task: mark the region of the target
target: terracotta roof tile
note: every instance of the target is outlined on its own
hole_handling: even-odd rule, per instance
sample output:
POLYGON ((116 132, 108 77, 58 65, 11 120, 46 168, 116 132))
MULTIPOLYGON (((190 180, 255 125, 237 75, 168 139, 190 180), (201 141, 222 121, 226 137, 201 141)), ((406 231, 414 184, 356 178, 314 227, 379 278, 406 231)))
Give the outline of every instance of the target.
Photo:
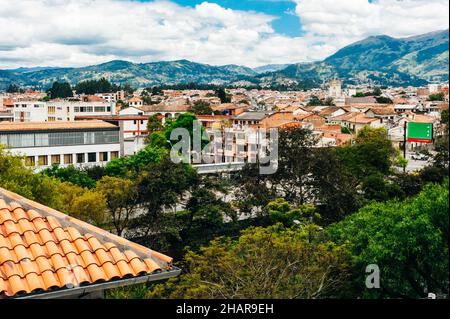
POLYGON ((79 221, 47 208, 49 211, 41 210, 45 206, 23 199, 25 204, 16 202, 18 195, 8 192, 0 188, 0 298, 16 297, 36 293, 44 293, 60 289, 76 287, 80 285, 87 285, 138 276, 150 275, 162 271, 170 271, 172 267, 172 258, 108 233, 91 225, 79 221), (30 202, 39 205, 34 209, 26 209, 30 202), (15 196, 11 202, 11 193, 15 196), (1 198, 6 198, 8 202, 1 198))

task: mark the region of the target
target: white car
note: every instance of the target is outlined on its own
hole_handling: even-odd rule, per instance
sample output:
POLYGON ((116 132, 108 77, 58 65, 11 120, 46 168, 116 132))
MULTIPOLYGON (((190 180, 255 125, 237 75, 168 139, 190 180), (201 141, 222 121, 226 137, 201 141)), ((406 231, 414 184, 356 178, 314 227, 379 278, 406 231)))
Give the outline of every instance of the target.
POLYGON ((421 160, 425 161, 429 159, 429 157, 427 155, 418 153, 416 153, 412 155, 411 158, 415 160, 421 160))

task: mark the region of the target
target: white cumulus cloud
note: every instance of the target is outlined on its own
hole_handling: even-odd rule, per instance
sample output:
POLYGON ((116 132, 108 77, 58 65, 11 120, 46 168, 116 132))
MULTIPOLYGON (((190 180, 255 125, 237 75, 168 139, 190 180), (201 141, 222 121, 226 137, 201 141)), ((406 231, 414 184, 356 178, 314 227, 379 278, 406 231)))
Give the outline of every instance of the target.
POLYGON ((296 5, 295 14, 299 17, 304 35, 300 37, 290 37, 276 33, 270 24, 277 17, 251 11, 230 10, 214 3, 206 1, 194 7, 181 6, 169 1, 141 2, 130 0, 0 0, 0 68, 12 68, 22 66, 81 66, 100 63, 115 59, 122 59, 138 62, 183 59, 212 64, 237 64, 255 66, 271 63, 290 63, 323 59, 343 46, 370 35, 383 34, 394 36, 407 36, 435 30, 448 28, 448 2, 444 0, 382 0, 371 2, 367 0, 292 0, 296 5))

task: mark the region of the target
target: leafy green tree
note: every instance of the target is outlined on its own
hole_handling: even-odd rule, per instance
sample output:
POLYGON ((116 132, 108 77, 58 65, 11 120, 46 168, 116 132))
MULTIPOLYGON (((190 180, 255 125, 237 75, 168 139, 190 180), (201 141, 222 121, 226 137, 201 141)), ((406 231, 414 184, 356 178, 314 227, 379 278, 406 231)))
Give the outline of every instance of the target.
POLYGON ((210 103, 204 101, 198 100, 200 101, 195 101, 194 104, 187 110, 190 112, 197 115, 211 115, 215 112, 211 109, 210 103))
POLYGON ((441 123, 445 125, 448 125, 449 123, 449 109, 446 109, 441 112, 441 123))
POLYGON ((157 234, 161 232, 163 228, 161 224, 166 222, 163 212, 167 209, 173 208, 185 193, 198 184, 198 176, 195 169, 186 164, 175 164, 166 156, 158 162, 154 161, 150 162, 140 170, 137 182, 137 186, 139 197, 138 201, 144 205, 146 213, 138 217, 133 225, 136 233, 148 238, 151 247, 160 247, 161 244, 157 234))
POLYGON ((337 245, 320 239, 320 233, 317 229, 313 234, 313 240, 308 242, 308 233, 299 229, 286 229, 279 224, 268 228, 251 228, 244 231, 238 239, 234 240, 228 237, 217 238, 197 253, 190 251, 185 255, 186 273, 163 284, 156 285, 145 297, 150 298, 208 298, 212 299, 265 298, 325 298, 334 296, 346 289, 346 275, 351 263, 347 249, 345 245, 337 245))
POLYGON ((324 223, 326 224, 340 220, 345 216, 357 211, 363 204, 363 200, 361 194, 357 191, 360 182, 340 158, 337 148, 317 148, 312 150, 312 153, 309 171, 309 184, 311 191, 309 202, 314 204, 324 223))
POLYGON ((391 142, 388 138, 386 130, 383 128, 371 128, 367 126, 358 131, 358 133, 355 144, 346 146, 338 149, 343 162, 358 178, 362 179, 372 174, 376 174, 380 173, 387 176, 390 172, 392 163, 392 159, 396 154, 391 142))
POLYGON ((341 133, 346 134, 352 134, 352 131, 347 127, 346 126, 342 126, 341 129, 341 133))
POLYGON ((102 166, 97 165, 95 166, 94 166, 83 168, 83 170, 92 180, 97 181, 101 179, 102 177, 106 175, 105 168, 106 167, 102 166))
POLYGON ((147 129, 149 133, 150 134, 154 132, 158 132, 163 130, 163 125, 160 117, 156 114, 149 117, 147 125, 147 129))
POLYGON ((447 168, 433 165, 434 166, 428 166, 423 168, 420 172, 420 178, 422 179, 423 183, 441 183, 443 182, 445 178, 449 176, 449 173, 447 168))
POLYGON ((313 95, 312 97, 311 95, 309 102, 306 104, 309 106, 317 106, 322 105, 322 102, 317 96, 313 95))
POLYGON ((215 237, 222 232, 228 231, 236 227, 237 217, 236 212, 231 205, 218 198, 216 194, 205 185, 200 185, 193 189, 185 206, 185 210, 176 213, 176 219, 180 222, 181 226, 179 232, 180 241, 178 251, 181 257, 185 247, 190 247, 190 249, 197 249, 201 246, 206 244, 215 237))
POLYGON ((121 157, 108 162, 105 168, 105 175, 112 176, 120 177, 124 177, 130 174, 133 176, 137 176, 140 171, 146 166, 150 163, 160 162, 162 159, 168 152, 167 150, 162 148, 149 145, 134 155, 126 157, 121 157))
POLYGON ((444 93, 442 92, 438 93, 437 93, 429 95, 429 96, 428 100, 431 101, 443 101, 444 99, 444 93))
POLYGON ((371 95, 376 96, 381 96, 382 92, 382 91, 380 87, 375 87, 371 95))
POLYGON ((108 221, 106 203, 104 195, 94 189, 88 189, 65 182, 59 184, 59 191, 61 195, 61 205, 57 209, 68 214, 69 215, 100 227, 105 225, 108 221))
POLYGON ((2 145, 0 145, 0 187, 2 187, 25 197, 39 202, 48 206, 54 207, 59 205, 58 188, 58 182, 53 178, 33 173, 31 169, 25 167, 23 158, 19 156, 13 155, 3 149, 2 145))
POLYGON ((65 82, 54 82, 52 86, 49 90, 48 93, 52 99, 73 97, 73 94, 72 89, 69 83, 65 82))
POLYGON ((79 94, 85 94, 92 95, 98 93, 109 93, 118 91, 119 88, 115 85, 111 84, 106 78, 102 77, 101 79, 95 80, 97 79, 83 81, 78 83, 75 87, 76 92, 79 94))
POLYGON ((270 201, 276 200, 276 192, 268 186, 267 178, 259 173, 259 167, 254 164, 246 164, 242 169, 234 175, 233 181, 234 185, 239 191, 235 193, 236 198, 235 203, 241 213, 250 216, 257 214, 258 217, 266 219, 267 215, 266 207, 270 201))
POLYGON ((374 203, 361 209, 358 213, 348 216, 345 220, 329 227, 328 231, 332 239, 337 243, 350 243, 356 264, 355 271, 353 276, 355 285, 354 297, 379 298, 424 298, 430 292, 448 296, 448 282, 449 278, 448 267, 448 227, 449 223, 448 180, 442 185, 429 185, 415 198, 401 202, 393 201, 385 204, 381 203, 374 203), (366 275, 365 271, 366 265, 377 264, 380 270, 380 289, 367 289, 364 284, 366 275))
POLYGON ((311 180, 310 175, 313 158, 312 146, 317 142, 315 138, 310 130, 301 128, 290 128, 279 131, 279 137, 278 148, 279 152, 278 157, 278 168, 275 174, 269 175, 270 182, 282 195, 277 197, 284 197, 287 201, 299 206, 308 202, 311 197, 311 180))
POLYGON ((408 164, 408 160, 405 158, 400 154, 398 154, 394 164, 398 167, 405 171, 408 164))
POLYGON ((105 176, 97 183, 96 190, 104 196, 107 209, 109 214, 109 218, 115 229, 115 231, 118 236, 122 236, 123 231, 127 228, 131 220, 134 216, 136 212, 138 204, 138 197, 137 188, 134 182, 129 179, 124 179, 116 177, 105 176))
POLYGON ((377 103, 384 104, 392 104, 393 102, 390 98, 386 97, 378 96, 380 97, 376 97, 376 99, 377 103))
POLYGON ((387 179, 381 174, 372 174, 365 178, 362 185, 362 189, 364 193, 364 198, 370 201, 374 200, 380 202, 386 201, 393 198, 403 198, 404 194, 400 186, 394 183, 387 179))
POLYGON ((61 167, 57 165, 53 165, 53 166, 42 171, 42 174, 56 178, 63 182, 68 182, 82 187, 93 188, 95 187, 95 181, 84 171, 76 168, 72 165, 65 167, 61 167))
MULTIPOLYGON (((183 113, 178 116, 174 121, 167 121, 165 126, 163 132, 167 141, 169 141, 171 134, 174 129, 180 128, 184 128, 189 132, 191 140, 193 142, 194 121, 197 120, 196 116, 191 113, 183 113)), ((205 130, 202 125, 201 130, 201 144, 202 150, 210 142, 205 132, 205 130)), ((173 144, 179 141, 171 141, 172 145, 173 144)), ((171 146, 167 142, 167 147, 171 146)), ((191 146, 193 147, 193 143, 191 141, 191 146)))
MULTIPOLYGON (((400 173, 391 177, 393 183, 399 186, 405 197, 410 197, 418 194, 422 189, 424 182, 420 175, 415 173, 400 173)), ((397 198, 401 199, 400 197, 397 198)))
POLYGON ((286 200, 282 198, 278 198, 274 201, 269 203, 267 207, 268 212, 270 217, 275 224, 280 222, 285 226, 289 227, 297 224, 301 224, 305 225, 313 222, 317 222, 320 218, 320 214, 316 213, 315 209, 313 205, 307 204, 301 206, 297 208, 292 208, 290 204, 286 200))
POLYGON ((231 101, 231 97, 230 95, 226 93, 225 89, 221 87, 215 90, 215 93, 219 98, 222 104, 223 103, 230 103, 231 101))

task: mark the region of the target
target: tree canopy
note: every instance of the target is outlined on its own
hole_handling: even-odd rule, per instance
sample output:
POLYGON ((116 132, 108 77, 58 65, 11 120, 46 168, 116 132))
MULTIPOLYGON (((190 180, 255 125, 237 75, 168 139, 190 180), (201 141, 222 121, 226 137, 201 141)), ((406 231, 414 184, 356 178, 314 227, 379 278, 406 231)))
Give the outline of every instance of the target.
POLYGON ((48 93, 52 99, 73 97, 73 94, 72 89, 69 83, 65 82, 54 82, 52 86, 48 91, 48 93))
POLYGON ((361 284, 355 286, 360 288, 354 294, 372 298, 425 298, 428 292, 448 294, 448 227, 449 223, 448 180, 442 185, 429 185, 415 198, 400 202, 395 200, 388 203, 373 203, 329 228, 329 235, 338 243, 351 243, 351 249, 356 261, 356 275, 353 279, 359 283, 364 282, 364 270, 367 265, 374 264, 379 265, 381 289, 367 289, 361 284))

